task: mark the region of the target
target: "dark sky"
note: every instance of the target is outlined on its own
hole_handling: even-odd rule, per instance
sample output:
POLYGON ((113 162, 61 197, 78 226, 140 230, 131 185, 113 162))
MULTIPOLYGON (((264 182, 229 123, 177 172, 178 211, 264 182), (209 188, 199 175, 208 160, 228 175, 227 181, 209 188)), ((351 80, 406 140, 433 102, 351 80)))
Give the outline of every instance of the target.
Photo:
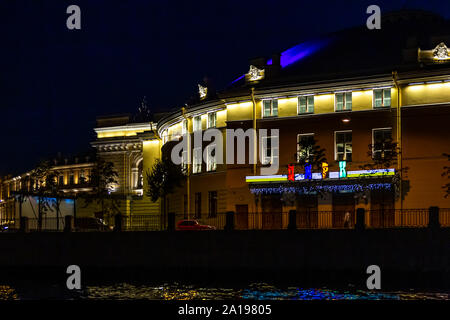
POLYGON ((121 1, 105 0, 79 1, 1 0, 0 5, 0 38, 2 44, 0 54, 0 135, 1 139, 0 174, 17 173, 30 169, 41 159, 58 153, 73 154, 86 150, 94 137, 95 118, 101 114, 134 113, 145 95, 152 111, 160 111, 180 106, 196 92, 196 85, 207 75, 212 78, 218 90, 248 70, 248 59, 258 56, 266 56, 322 34, 365 23, 368 16, 365 12, 368 5, 377 3, 383 12, 406 8, 424 9, 436 12, 450 19, 450 1, 435 0, 417 1, 298 1, 288 2, 279 0, 237 1, 121 1), (67 30, 66 25, 66 7, 75 3, 81 7, 81 30, 67 30))

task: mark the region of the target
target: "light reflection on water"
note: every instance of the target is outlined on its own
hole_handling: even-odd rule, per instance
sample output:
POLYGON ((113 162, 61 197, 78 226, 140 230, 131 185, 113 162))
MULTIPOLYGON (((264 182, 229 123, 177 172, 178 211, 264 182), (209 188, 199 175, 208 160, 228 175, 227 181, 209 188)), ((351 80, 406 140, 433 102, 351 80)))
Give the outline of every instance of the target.
POLYGON ((55 292, 55 287, 51 288, 51 294, 45 290, 31 290, 32 294, 22 294, 29 291, 22 288, 15 289, 14 287, 6 285, 0 285, 0 300, 68 299, 121 300, 237 300, 250 299, 255 300, 370 300, 450 300, 450 293, 420 292, 400 292, 387 292, 367 291, 352 289, 345 289, 337 290, 322 288, 277 287, 264 283, 250 284, 244 288, 208 287, 180 284, 176 283, 170 284, 166 283, 158 286, 150 285, 139 285, 127 283, 111 285, 89 286, 77 292, 70 292, 59 287, 55 292))

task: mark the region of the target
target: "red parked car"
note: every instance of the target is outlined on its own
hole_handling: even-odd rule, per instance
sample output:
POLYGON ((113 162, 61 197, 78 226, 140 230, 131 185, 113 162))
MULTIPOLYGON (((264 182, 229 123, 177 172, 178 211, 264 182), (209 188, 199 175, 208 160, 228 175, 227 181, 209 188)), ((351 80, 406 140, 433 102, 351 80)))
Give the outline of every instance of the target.
POLYGON ((194 231, 199 230, 199 231, 204 230, 214 230, 217 228, 216 227, 208 225, 203 225, 199 224, 197 220, 180 220, 177 224, 177 230, 190 230, 194 231))

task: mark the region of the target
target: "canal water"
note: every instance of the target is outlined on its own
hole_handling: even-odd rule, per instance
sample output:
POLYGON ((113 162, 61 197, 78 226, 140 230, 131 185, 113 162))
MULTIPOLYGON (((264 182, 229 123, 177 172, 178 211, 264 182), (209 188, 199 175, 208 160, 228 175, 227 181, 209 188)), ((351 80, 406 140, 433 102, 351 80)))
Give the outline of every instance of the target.
POLYGON ((92 285, 87 285, 81 290, 70 291, 60 285, 26 284, 22 283, 10 284, 0 284, 0 300, 39 300, 43 299, 58 300, 450 300, 450 292, 440 292, 408 290, 387 292, 359 290, 350 286, 341 289, 325 288, 304 288, 296 286, 283 286, 266 283, 252 283, 242 286, 209 286, 177 283, 141 284, 125 282, 116 284, 92 285))

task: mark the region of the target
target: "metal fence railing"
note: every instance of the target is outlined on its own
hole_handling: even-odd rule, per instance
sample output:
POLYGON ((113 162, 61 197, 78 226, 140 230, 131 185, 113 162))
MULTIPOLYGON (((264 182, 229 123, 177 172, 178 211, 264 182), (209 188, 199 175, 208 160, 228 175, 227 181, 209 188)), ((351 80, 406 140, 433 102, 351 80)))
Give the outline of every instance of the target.
MULTIPOLYGON (((424 228, 429 226, 429 209, 378 209, 378 210, 365 210, 365 222, 366 228, 424 228)), ((295 218, 295 228, 300 229, 351 229, 355 227, 356 221, 356 210, 333 210, 327 211, 297 210, 295 218)), ((289 228, 289 212, 279 212, 245 213, 239 212, 233 214, 234 230, 281 230, 289 228)), ((122 216, 121 231, 156 231, 167 230, 169 217, 159 214, 137 215, 122 216)), ((101 219, 90 217, 79 217, 74 220, 72 230, 77 232, 88 231, 112 231, 116 225, 116 220, 114 216, 101 219)), ((45 231, 60 232, 64 230, 66 221, 64 217, 47 217, 43 216, 40 227, 38 218, 28 218, 28 231, 45 231)), ((199 224, 213 226, 217 230, 223 230, 227 224, 227 215, 224 211, 211 216, 207 214, 199 217, 190 217, 190 219, 197 220, 199 224)), ((20 229, 20 219, 0 218, 0 226, 2 231, 8 230, 12 231, 20 229)), ((442 227, 450 227, 450 208, 439 208, 439 222, 442 227)), ((188 219, 184 214, 175 214, 175 228, 181 220, 188 219)))
POLYGON ((64 217, 55 218, 57 217, 44 217, 43 216, 40 229, 39 227, 39 219, 37 218, 29 218, 28 221, 28 230, 31 231, 56 231, 54 232, 63 231, 64 229, 64 222, 65 224, 64 217))

